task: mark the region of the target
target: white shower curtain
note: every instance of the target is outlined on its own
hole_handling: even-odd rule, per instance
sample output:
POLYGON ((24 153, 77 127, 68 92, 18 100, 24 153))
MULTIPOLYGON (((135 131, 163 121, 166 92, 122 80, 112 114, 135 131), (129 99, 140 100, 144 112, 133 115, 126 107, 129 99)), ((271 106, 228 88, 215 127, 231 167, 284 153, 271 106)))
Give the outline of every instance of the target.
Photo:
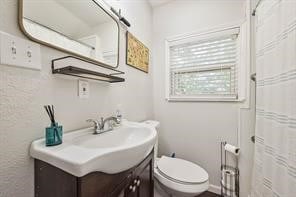
POLYGON ((263 0, 258 7, 256 15, 256 67, 257 77, 256 132, 255 154, 253 171, 252 190, 252 197, 296 197, 296 0, 263 0))

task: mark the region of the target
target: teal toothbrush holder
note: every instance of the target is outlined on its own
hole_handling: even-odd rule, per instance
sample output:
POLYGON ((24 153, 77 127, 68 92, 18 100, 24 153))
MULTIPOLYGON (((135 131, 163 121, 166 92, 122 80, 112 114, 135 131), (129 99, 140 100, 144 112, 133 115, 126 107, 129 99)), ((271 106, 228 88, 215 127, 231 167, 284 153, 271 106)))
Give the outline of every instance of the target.
POLYGON ((63 127, 57 123, 52 123, 51 126, 46 128, 46 146, 53 146, 57 145, 62 144, 63 131, 63 127))

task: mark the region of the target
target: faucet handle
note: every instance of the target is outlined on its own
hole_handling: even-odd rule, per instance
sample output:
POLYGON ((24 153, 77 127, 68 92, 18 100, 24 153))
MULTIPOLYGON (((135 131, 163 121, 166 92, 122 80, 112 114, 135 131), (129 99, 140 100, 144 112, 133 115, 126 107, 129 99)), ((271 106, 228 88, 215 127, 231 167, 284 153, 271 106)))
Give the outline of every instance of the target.
POLYGON ((97 120, 91 119, 87 119, 86 122, 95 122, 93 123, 97 122, 97 120))
POLYGON ((97 128, 98 128, 98 126, 99 124, 97 120, 91 119, 87 119, 86 122, 90 122, 94 123, 94 127, 97 128))
POLYGON ((94 123, 94 130, 93 134, 98 134, 100 129, 101 129, 101 124, 96 120, 92 119, 88 119, 85 121, 94 123))
POLYGON ((120 110, 118 110, 116 111, 116 115, 117 121, 116 119, 118 125, 119 124, 120 124, 122 120, 122 113, 121 115, 120 110))
POLYGON ((101 123, 105 122, 104 121, 104 118, 102 116, 100 119, 101 123))

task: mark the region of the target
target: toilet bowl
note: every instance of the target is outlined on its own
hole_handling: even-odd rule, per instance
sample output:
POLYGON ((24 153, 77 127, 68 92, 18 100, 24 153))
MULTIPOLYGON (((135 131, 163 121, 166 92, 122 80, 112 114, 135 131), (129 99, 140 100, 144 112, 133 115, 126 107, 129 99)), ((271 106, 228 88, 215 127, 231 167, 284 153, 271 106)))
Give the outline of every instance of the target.
MULTIPOLYGON (((154 176, 157 181, 156 182, 160 186, 155 188, 162 188, 169 196, 184 197, 191 197, 196 196, 205 191, 209 189, 209 177, 207 172, 202 168, 196 164, 179 158, 175 158, 164 156, 158 158, 156 157, 158 149, 158 143, 157 141, 154 148, 155 154, 154 176)), ((156 128, 156 130, 160 122, 148 120, 150 121, 145 121, 145 123, 156 128)))
POLYGON ((154 176, 166 191, 170 194, 174 196, 183 197, 191 197, 196 196, 201 193, 209 189, 209 180, 208 173, 198 165, 188 161, 182 159, 163 156, 161 158, 157 158, 155 162, 154 176))

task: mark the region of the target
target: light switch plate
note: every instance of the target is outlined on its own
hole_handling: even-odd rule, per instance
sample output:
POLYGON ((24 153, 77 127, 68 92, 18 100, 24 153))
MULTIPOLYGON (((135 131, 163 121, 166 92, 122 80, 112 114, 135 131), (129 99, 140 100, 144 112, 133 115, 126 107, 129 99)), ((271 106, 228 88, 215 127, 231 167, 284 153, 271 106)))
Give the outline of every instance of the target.
POLYGON ((78 80, 78 96, 81 98, 89 98, 90 90, 89 82, 84 80, 78 80))
POLYGON ((40 45, 30 41, 14 36, 11 35, 4 32, 0 32, 0 63, 4 65, 8 65, 26 68, 38 70, 41 70, 41 62, 40 45))

